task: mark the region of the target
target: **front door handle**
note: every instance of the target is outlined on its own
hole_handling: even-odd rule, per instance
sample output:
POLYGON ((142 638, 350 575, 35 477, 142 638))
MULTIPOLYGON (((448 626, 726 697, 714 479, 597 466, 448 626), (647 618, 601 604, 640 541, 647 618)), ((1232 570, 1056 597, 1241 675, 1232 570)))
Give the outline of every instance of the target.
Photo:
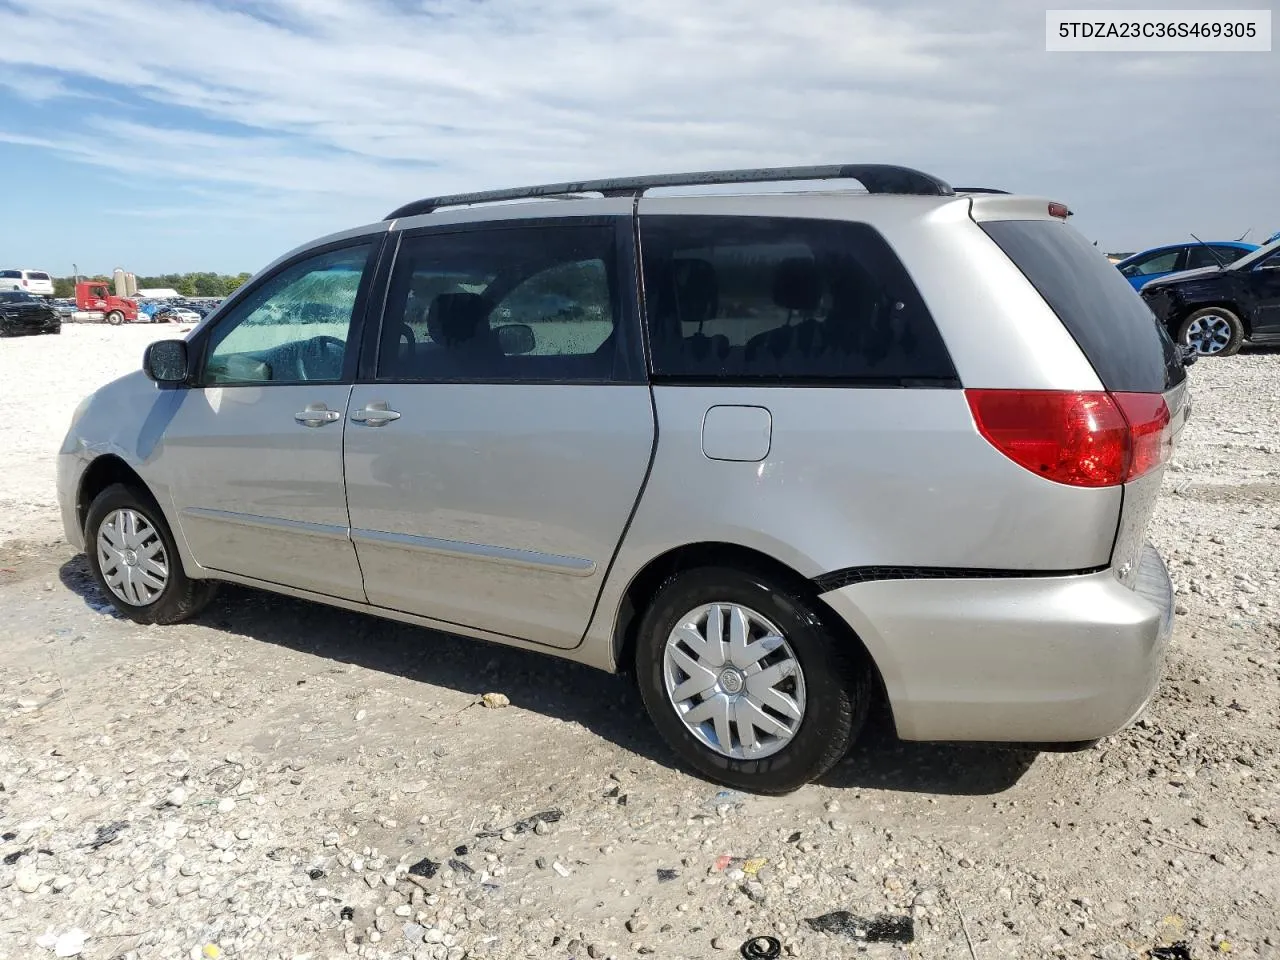
POLYGON ((340 411, 331 410, 323 403, 313 403, 308 405, 306 409, 294 415, 295 420, 299 423, 309 427, 319 427, 325 424, 334 422, 340 419, 341 415, 340 411))
POLYGON ((369 426, 382 426, 392 421, 400 418, 401 414, 396 411, 389 409, 389 404, 384 401, 378 401, 367 404, 365 408, 350 413, 350 419, 356 422, 363 423, 369 426))

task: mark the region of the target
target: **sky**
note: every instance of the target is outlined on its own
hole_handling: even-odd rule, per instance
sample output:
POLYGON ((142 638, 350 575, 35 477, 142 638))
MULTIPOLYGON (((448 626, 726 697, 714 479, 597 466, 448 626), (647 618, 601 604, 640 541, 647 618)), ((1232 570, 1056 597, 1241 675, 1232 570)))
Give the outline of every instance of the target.
MULTIPOLYGON (((101 274, 119 266, 139 274, 196 270, 255 271, 299 242, 380 218, 406 200, 448 192, 620 175, 787 164, 887 162, 917 167, 955 184, 988 186, 1064 199, 1077 214, 1072 222, 1105 250, 1131 250, 1184 239, 1264 238, 1280 228, 1280 53, 1189 54, 1046 53, 1044 5, 1018 0, 477 0, 0 0, 0 266, 101 274)), ((1274 0, 1229 1, 1222 8, 1268 7, 1274 0)), ((1137 6, 1089 0, 1092 8, 1137 6)), ((1212 0, 1179 5, 1212 9, 1212 0)))

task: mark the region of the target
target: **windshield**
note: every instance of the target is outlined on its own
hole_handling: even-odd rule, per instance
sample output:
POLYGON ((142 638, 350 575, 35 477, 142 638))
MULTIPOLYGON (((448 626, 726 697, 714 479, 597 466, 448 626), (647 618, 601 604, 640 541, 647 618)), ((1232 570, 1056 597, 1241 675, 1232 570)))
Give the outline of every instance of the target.
POLYGON ((1280 236, 1260 248, 1245 255, 1228 265, 1233 269, 1247 269, 1255 262, 1280 249, 1280 236))

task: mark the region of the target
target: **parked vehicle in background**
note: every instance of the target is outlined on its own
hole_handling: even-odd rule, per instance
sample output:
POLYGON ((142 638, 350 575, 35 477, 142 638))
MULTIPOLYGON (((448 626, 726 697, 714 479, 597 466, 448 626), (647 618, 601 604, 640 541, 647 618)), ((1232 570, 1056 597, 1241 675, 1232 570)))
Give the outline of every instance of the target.
POLYGON ((1189 346, 1204 356, 1231 356, 1245 343, 1280 343, 1280 237, 1266 245, 1224 267, 1208 267, 1167 276, 1143 286, 1141 295, 1156 316, 1178 342, 1189 346))
POLYGON ((75 301, 61 298, 48 301, 59 313, 64 321, 68 321, 73 319, 76 312, 75 301))
POLYGON ((1257 245, 1240 241, 1220 241, 1207 243, 1191 242, 1159 247, 1135 254, 1117 264, 1119 270, 1136 290, 1152 280, 1180 271, 1215 266, 1235 260, 1257 249, 1257 245))
POLYGON ((0 290, 12 289, 21 291, 40 297, 52 298, 54 293, 53 280, 47 272, 34 270, 20 269, 6 269, 0 271, 0 290))
POLYGON ((21 291, 0 291, 0 336, 47 333, 57 334, 61 332, 62 315, 46 299, 21 291))
POLYGON ((198 323, 202 318, 202 314, 190 308, 173 304, 165 304, 159 306, 151 315, 152 322, 181 323, 198 323))
POLYGON ((185 339, 152 343, 140 371, 108 385, 79 406, 58 459, 58 493, 69 542, 85 549, 97 585, 123 615, 143 623, 174 623, 197 614, 221 579, 634 673, 650 716, 676 753, 703 776, 743 789, 784 793, 821 774, 844 756, 881 690, 903 739, 1073 743, 1109 735, 1136 717, 1156 687, 1172 622, 1172 584, 1145 534, 1174 440, 1187 417, 1187 385, 1177 349, 1118 273, 1067 222, 1066 205, 1035 197, 957 194, 938 178, 904 168, 876 165, 681 175, 568 184, 424 200, 285 254, 185 339), (650 196, 655 186, 857 178, 869 191, 650 196), (547 199, 596 191, 598 199, 547 199))
POLYGON ((111 285, 105 281, 88 281, 75 284, 77 310, 102 313, 105 321, 110 324, 117 325, 126 322, 136 322, 139 317, 137 300, 129 298, 116 296, 111 290, 111 285))

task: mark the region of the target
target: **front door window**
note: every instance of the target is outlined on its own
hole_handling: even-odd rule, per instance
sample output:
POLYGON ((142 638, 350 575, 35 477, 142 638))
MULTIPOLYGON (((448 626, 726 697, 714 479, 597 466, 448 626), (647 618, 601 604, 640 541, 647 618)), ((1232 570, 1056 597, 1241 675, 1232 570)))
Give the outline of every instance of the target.
POLYGON ((266 282, 220 320, 210 339, 200 381, 205 385, 280 383, 336 382, 342 379, 347 365, 349 334, 361 281, 372 245, 364 244, 319 254, 291 265, 266 282))

